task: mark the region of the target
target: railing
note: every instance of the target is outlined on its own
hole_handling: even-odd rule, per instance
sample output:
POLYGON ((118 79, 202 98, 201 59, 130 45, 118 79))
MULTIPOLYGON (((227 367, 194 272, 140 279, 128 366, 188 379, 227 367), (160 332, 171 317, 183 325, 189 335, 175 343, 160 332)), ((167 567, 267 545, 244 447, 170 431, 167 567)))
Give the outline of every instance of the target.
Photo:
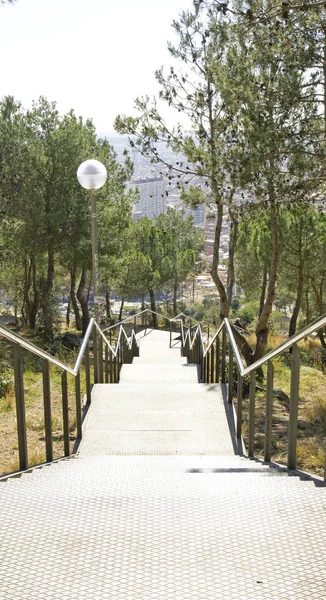
MULTIPOLYGON (((323 316, 312 323, 252 364, 246 367, 243 363, 228 318, 224 320, 219 328, 206 346, 200 324, 188 330, 185 336, 183 346, 183 353, 190 361, 201 365, 201 381, 208 383, 228 383, 228 401, 233 403, 234 387, 234 366, 236 366, 236 411, 237 415, 236 432, 237 438, 241 441, 242 433, 243 411, 243 381, 246 376, 250 376, 249 389, 248 457, 254 458, 254 453, 256 402, 256 371, 267 364, 265 423, 264 452, 264 461, 271 462, 272 437, 273 391, 274 369, 272 361, 287 350, 292 349, 290 395, 287 467, 291 470, 295 470, 297 466, 297 441, 300 366, 300 349, 297 342, 326 326, 326 316, 323 316)), ((325 464, 325 481, 326 479, 326 462, 325 464)))
POLYGON ((152 315, 156 315, 160 319, 164 321, 167 328, 169 328, 170 334, 170 348, 172 344, 172 340, 173 324, 180 333, 180 338, 183 346, 185 339, 185 332, 187 328, 183 323, 182 314, 172 318, 147 308, 116 323, 103 329, 102 332, 109 332, 110 340, 115 329, 123 325, 130 323, 133 327, 133 331, 136 336, 142 329, 146 335, 147 328, 152 327, 152 326, 149 322, 149 317, 152 315), (141 323, 137 323, 137 319, 140 319, 141 323))
POLYGON ((53 441, 50 378, 50 364, 62 370, 61 382, 63 434, 64 456, 70 456, 69 414, 67 374, 73 375, 75 382, 76 418, 77 442, 82 439, 82 409, 80 371, 82 363, 85 368, 86 396, 86 404, 91 404, 91 373, 90 338, 93 337, 93 353, 92 358, 94 369, 94 383, 118 383, 120 371, 122 364, 132 362, 133 357, 139 354, 139 350, 134 331, 128 336, 123 326, 120 324, 117 340, 108 339, 95 321, 91 319, 78 354, 74 367, 69 366, 49 354, 30 342, 6 328, 0 326, 0 336, 8 340, 13 346, 13 362, 19 459, 20 470, 27 470, 29 465, 28 460, 26 418, 24 393, 23 350, 42 359, 42 376, 46 462, 53 462, 53 441))

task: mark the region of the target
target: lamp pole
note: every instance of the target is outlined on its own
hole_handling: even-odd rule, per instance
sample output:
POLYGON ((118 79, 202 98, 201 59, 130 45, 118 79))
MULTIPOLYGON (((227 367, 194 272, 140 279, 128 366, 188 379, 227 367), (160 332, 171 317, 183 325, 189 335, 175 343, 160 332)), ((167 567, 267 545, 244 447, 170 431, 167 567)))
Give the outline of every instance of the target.
MULTIPOLYGON (((82 187, 91 191, 91 230, 92 252, 93 297, 94 320, 99 324, 99 309, 98 286, 98 246, 97 221, 96 190, 101 188, 107 180, 107 172, 105 166, 100 162, 96 160, 85 160, 79 167, 77 173, 78 180, 82 187)), ((94 353, 94 382, 99 384, 100 371, 99 364, 97 332, 95 328, 93 337, 94 353)))

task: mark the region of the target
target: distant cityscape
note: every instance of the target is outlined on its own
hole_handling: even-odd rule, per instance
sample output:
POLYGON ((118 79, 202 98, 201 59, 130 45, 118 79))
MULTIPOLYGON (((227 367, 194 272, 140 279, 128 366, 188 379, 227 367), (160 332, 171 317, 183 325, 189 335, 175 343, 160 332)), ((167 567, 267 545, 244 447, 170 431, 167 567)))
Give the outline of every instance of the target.
MULTIPOLYGON (((132 179, 128 184, 129 189, 138 190, 139 198, 133 207, 132 216, 134 222, 145 216, 153 220, 160 214, 165 214, 170 206, 177 210, 184 209, 186 216, 193 216, 195 225, 205 230, 206 243, 205 248, 205 255, 209 263, 212 261, 216 222, 215 212, 202 204, 193 209, 181 201, 178 187, 165 176, 161 166, 152 163, 136 150, 130 148, 128 136, 112 136, 103 134, 117 153, 117 161, 123 165, 125 158, 125 154, 127 150, 134 164, 134 171, 132 179)), ((223 221, 220 250, 220 258, 219 273, 224 283, 226 283, 226 270, 225 263, 228 258, 229 235, 230 227, 227 213, 223 221)), ((188 163, 183 155, 174 153, 162 143, 159 150, 166 163, 174 165, 178 162, 188 163)))

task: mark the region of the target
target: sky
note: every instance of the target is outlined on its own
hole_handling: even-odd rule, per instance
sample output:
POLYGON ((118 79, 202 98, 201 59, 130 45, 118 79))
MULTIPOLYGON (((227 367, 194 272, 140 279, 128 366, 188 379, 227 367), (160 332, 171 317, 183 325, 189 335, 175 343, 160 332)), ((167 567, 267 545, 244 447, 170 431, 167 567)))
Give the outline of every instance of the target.
MULTIPOLYGON (((72 108, 84 118, 92 118, 98 132, 113 132, 113 120, 118 114, 135 115, 134 101, 137 96, 157 95, 158 87, 154 75, 155 69, 172 64, 167 48, 167 42, 177 40, 170 24, 182 11, 192 6, 192 0, 18 0, 13 4, 0 4, 0 98, 10 95, 21 102, 24 108, 29 108, 32 102, 42 95, 56 102, 60 112, 64 113, 72 108)), ((175 115, 166 109, 165 116, 173 125, 180 119, 180 114, 175 115)))

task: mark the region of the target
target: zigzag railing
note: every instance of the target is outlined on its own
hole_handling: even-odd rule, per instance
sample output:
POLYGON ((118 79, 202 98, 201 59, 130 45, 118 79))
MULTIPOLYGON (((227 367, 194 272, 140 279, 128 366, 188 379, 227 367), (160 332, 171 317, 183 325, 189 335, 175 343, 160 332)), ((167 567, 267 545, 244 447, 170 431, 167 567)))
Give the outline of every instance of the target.
MULTIPOLYGON (((237 382, 236 391, 237 400, 236 405, 237 420, 236 429, 237 438, 241 441, 243 414, 243 381, 246 376, 250 375, 249 394, 249 418, 248 441, 248 458, 254 458, 255 418, 256 372, 267 363, 266 397, 264 453, 264 461, 271 462, 272 438, 273 390, 274 367, 272 361, 287 350, 292 349, 290 403, 287 465, 289 470, 295 470, 297 465, 297 436, 300 366, 300 350, 297 343, 307 336, 317 331, 326 325, 326 314, 291 337, 274 350, 269 352, 249 366, 244 365, 228 319, 225 319, 206 347, 200 324, 188 330, 185 336, 183 347, 183 355, 188 357, 190 361, 199 364, 201 368, 201 381, 207 383, 228 383, 228 402, 233 403, 234 379, 234 367, 236 367, 236 378, 237 382)), ((324 477, 326 482, 326 463, 325 461, 324 477)))
MULTIPOLYGON (((20 470, 28 469, 27 433, 25 408, 23 355, 27 352, 42 360, 42 374, 45 440, 46 462, 53 462, 53 441, 50 381, 51 377, 50 364, 61 370, 61 387, 64 457, 71 455, 70 444, 68 388, 67 374, 74 377, 76 412, 77 446, 82 437, 82 424, 83 408, 81 400, 81 380, 80 375, 82 364, 85 370, 85 388, 86 408, 91 402, 91 390, 93 383, 118 383, 122 364, 132 362, 134 356, 139 356, 139 349, 136 338, 138 317, 147 320, 148 315, 155 314, 166 321, 170 327, 170 346, 172 341, 173 320, 149 309, 145 309, 135 315, 128 317, 119 323, 102 330, 92 317, 90 321, 81 346, 74 367, 69 366, 19 335, 0 325, 0 336, 8 340, 13 347, 13 363, 19 459, 20 470), (133 326, 130 331, 126 332, 126 326, 130 321, 133 326)), ((181 340, 185 338, 184 327, 182 321, 177 319, 181 333, 181 340)))
POLYGON ((133 357, 139 354, 139 350, 134 332, 128 336, 123 326, 120 326, 116 343, 108 339, 95 321, 91 319, 78 354, 74 367, 69 366, 17 334, 0 325, 0 336, 8 340, 13 347, 13 362, 19 458, 20 470, 28 469, 27 437, 24 393, 23 350, 42 359, 43 392, 46 462, 53 462, 53 442, 50 379, 50 364, 62 370, 61 379, 62 409, 64 456, 70 456, 69 415, 67 374, 73 375, 75 382, 76 415, 77 443, 82 437, 82 411, 80 373, 82 364, 84 364, 86 385, 86 405, 91 403, 91 373, 90 344, 91 334, 93 339, 93 348, 94 383, 118 383, 121 364, 131 362, 133 357), (98 343, 94 344, 95 335, 98 343), (94 353, 95 347, 98 351, 94 353))

